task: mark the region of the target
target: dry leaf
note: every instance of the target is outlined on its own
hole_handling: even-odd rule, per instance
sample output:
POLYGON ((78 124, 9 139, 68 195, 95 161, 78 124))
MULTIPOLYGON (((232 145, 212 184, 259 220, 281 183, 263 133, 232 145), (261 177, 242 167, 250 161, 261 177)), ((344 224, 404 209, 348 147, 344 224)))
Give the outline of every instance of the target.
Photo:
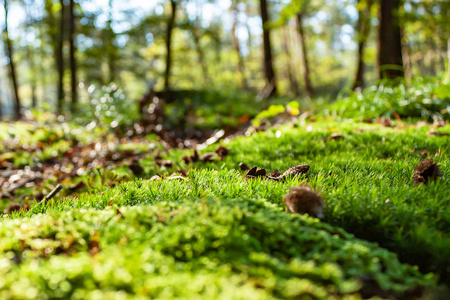
POLYGON ((248 165, 242 162, 239 164, 240 170, 244 171, 245 170, 249 170, 250 168, 248 165))
POLYGON ((215 159, 215 153, 211 152, 206 152, 208 153, 204 153, 200 158, 201 161, 204 162, 213 162, 215 159))
POLYGON ((18 203, 14 203, 16 202, 9 204, 9 206, 7 208, 6 213, 9 214, 14 213, 12 212, 20 211, 20 210, 22 207, 22 205, 18 203))
POLYGON ((283 178, 283 179, 290 176, 296 176, 301 175, 307 173, 310 167, 309 165, 296 165, 290 168, 281 175, 283 178))
POLYGON ((221 145, 215 150, 215 152, 221 161, 222 160, 229 154, 230 149, 221 145))
POLYGON ((328 141, 335 140, 340 140, 344 139, 344 136, 340 133, 334 133, 330 135, 327 139, 328 141))
POLYGON ((439 177, 442 177, 442 173, 437 163, 433 162, 431 159, 427 159, 423 161, 415 168, 415 171, 413 175, 413 180, 415 185, 418 185, 422 183, 427 183, 432 180, 436 181, 435 180, 439 177))
POLYGON ((291 193, 284 196, 283 202, 286 206, 286 211, 292 213, 307 214, 315 218, 324 219, 323 210, 324 205, 323 200, 316 192, 307 186, 300 186, 298 187, 292 187, 290 190, 291 193))

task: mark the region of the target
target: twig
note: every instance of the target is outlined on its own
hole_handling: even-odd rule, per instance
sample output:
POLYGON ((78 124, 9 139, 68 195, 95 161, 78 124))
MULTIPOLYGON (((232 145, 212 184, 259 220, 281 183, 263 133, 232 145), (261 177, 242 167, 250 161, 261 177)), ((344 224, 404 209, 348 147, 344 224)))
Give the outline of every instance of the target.
POLYGON ((43 204, 47 201, 52 199, 63 187, 61 184, 59 184, 45 197, 44 198, 44 199, 39 202, 39 205, 43 204))

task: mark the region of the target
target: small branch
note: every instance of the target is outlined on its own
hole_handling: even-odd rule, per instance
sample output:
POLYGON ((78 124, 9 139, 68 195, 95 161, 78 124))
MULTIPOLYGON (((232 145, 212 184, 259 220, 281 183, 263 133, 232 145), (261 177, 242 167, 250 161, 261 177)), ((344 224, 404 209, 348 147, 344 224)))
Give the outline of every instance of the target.
POLYGON ((58 184, 44 199, 39 202, 39 205, 43 204, 47 201, 52 199, 63 187, 61 184, 58 184))

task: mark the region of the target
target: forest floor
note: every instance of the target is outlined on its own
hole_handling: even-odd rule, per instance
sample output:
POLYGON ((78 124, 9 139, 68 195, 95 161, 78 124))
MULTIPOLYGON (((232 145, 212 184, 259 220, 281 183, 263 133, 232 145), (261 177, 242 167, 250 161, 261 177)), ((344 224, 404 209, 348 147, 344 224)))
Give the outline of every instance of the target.
POLYGON ((195 150, 173 148, 156 135, 119 139, 103 132, 72 124, 0 123, 0 177, 2 205, 5 213, 0 224, 0 268, 3 276, 0 280, 0 299, 64 298, 85 299, 205 298, 243 299, 287 298, 314 299, 356 299, 373 297, 403 299, 446 299, 450 275, 450 159, 450 125, 443 122, 432 124, 424 122, 393 122, 386 118, 370 123, 296 113, 280 114, 273 122, 260 122, 233 136, 225 137, 218 132, 195 150), (325 203, 323 221, 307 215, 286 213, 283 199, 291 187, 307 185, 321 195, 325 203), (275 180, 265 176, 246 176, 249 167, 257 166, 269 173, 278 169, 281 173, 296 165, 308 165, 307 173, 275 180), (64 187, 54 197, 47 196, 58 183, 64 187), (426 159, 432 159, 421 171, 415 168, 426 159))

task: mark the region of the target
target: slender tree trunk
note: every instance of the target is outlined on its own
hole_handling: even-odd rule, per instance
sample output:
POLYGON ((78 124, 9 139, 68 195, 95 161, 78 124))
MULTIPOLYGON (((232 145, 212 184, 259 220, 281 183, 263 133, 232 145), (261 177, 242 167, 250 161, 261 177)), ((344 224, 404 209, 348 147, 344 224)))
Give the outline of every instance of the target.
POLYGON ((70 14, 69 23, 69 34, 70 56, 71 82, 71 111, 72 113, 76 112, 77 108, 78 99, 77 80, 77 72, 76 49, 75 41, 76 37, 75 22, 74 3, 74 0, 70 0, 69 7, 70 14))
MULTIPOLYGON (((36 110, 37 104, 37 98, 36 91, 37 87, 36 70, 34 60, 34 55, 33 46, 31 45, 27 45, 26 50, 26 54, 29 66, 30 73, 31 77, 30 79, 32 104, 32 108, 36 110)), ((26 2, 24 4, 27 17, 27 28, 31 28, 35 22, 30 8, 30 4, 26 2)))
POLYGON ((58 115, 62 114, 63 110, 64 96, 64 88, 63 84, 64 78, 64 65, 63 48, 64 44, 65 22, 65 8, 64 1, 60 0, 61 10, 60 28, 58 45, 56 55, 57 53, 58 76, 57 97, 57 113, 58 115))
POLYGON ((240 43, 236 33, 238 22, 238 0, 232 0, 231 3, 230 10, 233 18, 232 19, 232 26, 231 31, 232 43, 235 51, 238 58, 238 72, 240 73, 241 79, 241 86, 245 89, 249 88, 248 87, 246 79, 245 74, 244 62, 241 54, 240 43))
POLYGON ((402 57, 404 64, 404 72, 406 80, 407 83, 410 84, 412 76, 411 71, 411 61, 409 53, 409 49, 406 38, 403 28, 401 30, 402 50, 402 57))
POLYGON ((205 85, 209 84, 211 81, 210 79, 206 61, 205 60, 205 56, 202 48, 200 44, 200 37, 198 33, 198 29, 197 25, 194 25, 194 27, 192 30, 192 35, 195 46, 195 49, 197 53, 198 61, 201 67, 203 75, 203 80, 205 85))
POLYGON ((448 39, 447 40, 447 68, 448 76, 450 79, 450 38, 448 39))
POLYGON ((176 12, 177 6, 177 2, 176 0, 172 0, 170 1, 171 5, 171 15, 170 15, 167 27, 166 40, 166 65, 165 76, 164 87, 165 91, 170 89, 170 75, 172 60, 172 32, 174 28, 175 24, 176 12))
POLYGON ((36 110, 37 105, 36 86, 36 76, 34 60, 34 55, 31 46, 27 46, 26 50, 27 54, 27 59, 29 63, 29 65, 31 76, 31 90, 32 104, 32 108, 36 110))
POLYGON ((283 49, 287 57, 287 62, 286 66, 288 77, 289 82, 290 90, 295 96, 298 96, 300 93, 299 87, 294 74, 292 67, 292 62, 290 46, 289 32, 288 29, 284 28, 282 32, 282 43, 283 49))
POLYGON ((276 87, 276 81, 273 65, 270 36, 270 30, 268 27, 269 21, 269 17, 267 7, 267 0, 260 0, 261 17, 262 21, 263 29, 263 35, 264 57, 264 69, 265 77, 268 86, 272 87, 268 97, 275 96, 277 92, 276 87))
POLYGON ((402 0, 380 0, 379 24, 378 49, 378 62, 379 78, 382 79, 404 78, 404 68, 402 56, 402 51, 401 30, 399 16, 399 11, 403 4, 402 0))
MULTIPOLYGON (((2 96, 1 91, 0 94, 0 120, 2 120, 3 113, 3 109, 2 96)), ((1 86, 1 80, 0 82, 0 88, 1 86)))
MULTIPOLYGON (((359 9, 358 14, 359 14, 356 28, 358 33, 358 46, 357 59, 358 63, 357 66, 357 70, 354 82, 351 90, 355 90, 358 88, 364 88, 364 61, 363 59, 364 55, 364 51, 365 45, 367 41, 370 28, 370 21, 371 9, 373 4, 373 0, 367 0, 363 9, 359 9)), ((358 4, 360 4, 362 0, 358 0, 358 4)))
POLYGON ((14 116, 17 121, 22 117, 21 112, 21 101, 19 95, 18 89, 18 85, 16 73, 15 62, 13 58, 13 49, 12 42, 9 37, 8 26, 8 4, 7 0, 4 0, 3 4, 4 4, 5 19, 4 22, 4 29, 6 50, 6 54, 9 60, 9 71, 11 79, 13 91, 13 95, 15 103, 14 110, 14 116))
POLYGON ((107 40, 106 42, 108 46, 108 60, 109 78, 109 82, 114 82, 116 79, 116 63, 117 57, 115 41, 116 39, 116 35, 112 28, 112 22, 113 0, 109 0, 109 19, 107 23, 107 27, 106 30, 108 34, 106 36, 107 40))
POLYGON ((246 3, 246 8, 245 12, 247 17, 245 25, 246 26, 247 34, 248 35, 247 40, 248 56, 251 57, 252 51, 253 39, 253 35, 251 31, 250 25, 248 21, 251 14, 250 7, 250 0, 247 0, 246 3))
POLYGON ((302 55, 303 71, 304 79, 306 94, 308 98, 311 98, 314 92, 310 79, 310 72, 308 56, 307 54, 306 39, 303 26, 303 16, 301 12, 297 13, 297 25, 300 43, 301 43, 302 55))

